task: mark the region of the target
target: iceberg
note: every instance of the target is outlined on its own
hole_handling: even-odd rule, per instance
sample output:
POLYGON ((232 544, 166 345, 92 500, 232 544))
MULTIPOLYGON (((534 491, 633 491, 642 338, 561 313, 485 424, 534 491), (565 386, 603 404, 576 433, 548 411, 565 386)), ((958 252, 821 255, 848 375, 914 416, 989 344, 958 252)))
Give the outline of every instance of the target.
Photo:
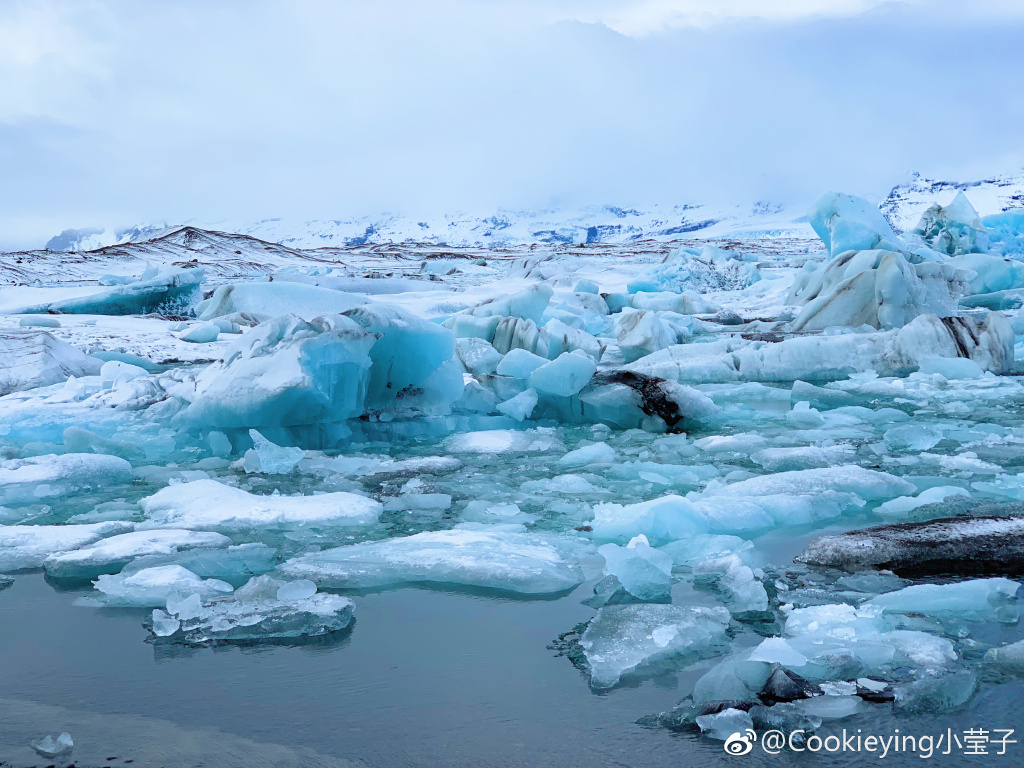
POLYGON ((924 313, 946 318, 958 313, 958 299, 968 289, 963 280, 965 274, 949 264, 930 262, 911 264, 901 253, 881 250, 846 251, 832 260, 822 269, 805 274, 805 282, 794 283, 789 302, 805 305, 790 327, 793 332, 819 331, 834 326, 858 327, 865 325, 880 329, 900 328, 924 313))
POLYGON ((745 288, 761 279, 756 264, 745 263, 738 254, 706 244, 701 251, 683 247, 677 249, 666 256, 662 263, 641 272, 627 284, 627 291, 632 294, 639 292, 666 292, 681 293, 685 290, 693 290, 702 293, 713 291, 733 291, 745 288))
POLYGON ((322 587, 360 589, 389 587, 407 583, 457 584, 532 595, 551 594, 572 589, 584 580, 572 554, 581 545, 552 536, 531 535, 480 529, 425 532, 409 536, 346 546, 303 555, 285 562, 278 570, 289 577, 310 579, 322 587))
POLYGON ((615 332, 623 358, 627 362, 632 362, 642 357, 680 342, 679 335, 672 328, 661 322, 656 312, 643 310, 624 310, 617 317, 615 324, 615 332))
POLYGON ((181 268, 169 266, 158 270, 147 270, 139 281, 113 287, 92 295, 58 301, 12 310, 13 314, 44 314, 50 312, 70 314, 118 315, 136 315, 154 313, 169 315, 186 315, 200 297, 200 288, 204 275, 202 267, 181 268))
POLYGON ((807 214, 809 222, 826 247, 827 259, 832 259, 848 251, 863 251, 881 249, 899 252, 902 244, 877 207, 862 198, 842 193, 828 192, 817 201, 807 214))
POLYGON ((972 253, 983 253, 989 251, 989 239, 987 231, 977 212, 961 190, 948 206, 932 205, 922 215, 917 224, 908 234, 916 237, 934 251, 949 256, 956 256, 972 253))
POLYGON ((603 607, 589 623, 580 640, 590 673, 590 685, 597 690, 615 687, 623 676, 663 662, 674 663, 686 658, 695 659, 714 654, 726 643, 730 616, 725 608, 713 608, 652 604, 635 604, 603 607))
POLYGON ((537 368, 529 376, 529 387, 541 393, 565 397, 577 394, 590 380, 596 371, 596 366, 592 360, 584 354, 576 352, 565 352, 556 359, 537 368))
POLYGON ((94 376, 100 373, 102 362, 83 353, 71 345, 58 340, 49 333, 40 331, 9 329, 0 329, 0 396, 12 393, 51 385, 66 381, 71 377, 94 376))
POLYGON ((310 526, 363 526, 376 523, 383 509, 379 502, 361 495, 345 492, 324 493, 310 496, 256 495, 211 479, 206 479, 169 486, 138 502, 146 515, 146 526, 162 526, 195 530, 239 530, 310 526))
POLYGON ((208 366, 196 376, 191 387, 179 386, 171 390, 190 403, 181 415, 182 419, 208 429, 284 427, 343 421, 360 415, 365 408, 371 363, 369 352, 376 339, 347 318, 308 323, 294 316, 283 316, 262 324, 237 339, 225 351, 223 361, 208 366))
POLYGON ((194 311, 199 320, 206 321, 241 313, 265 320, 286 315, 296 316, 308 322, 320 316, 340 314, 369 302, 366 298, 331 289, 291 282, 274 282, 260 283, 254 282, 223 285, 215 289, 211 297, 196 304, 194 311))

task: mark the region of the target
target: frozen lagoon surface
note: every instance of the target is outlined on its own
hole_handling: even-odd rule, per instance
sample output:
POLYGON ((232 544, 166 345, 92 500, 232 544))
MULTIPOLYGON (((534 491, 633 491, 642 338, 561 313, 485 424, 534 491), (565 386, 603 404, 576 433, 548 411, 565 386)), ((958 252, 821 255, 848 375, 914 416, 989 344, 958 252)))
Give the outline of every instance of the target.
MULTIPOLYGON (((216 249, 136 243, 79 257, 64 286, 57 254, 35 254, 37 282, 0 288, 0 510, 0 762, 36 765, 30 742, 68 731, 76 765, 373 765, 696 765, 725 759, 722 742, 733 726, 918 734, 975 728, 1024 730, 1019 582, 1024 572, 1024 433, 1019 263, 992 249, 961 202, 931 211, 917 230, 897 235, 859 201, 826 195, 811 215, 831 254, 810 239, 555 248, 547 254, 473 251, 443 258, 425 248, 303 252, 257 243, 237 260, 216 249), (193 262, 186 274, 144 263, 193 262)), ((762 765, 787 761, 755 752, 745 758, 762 765)))

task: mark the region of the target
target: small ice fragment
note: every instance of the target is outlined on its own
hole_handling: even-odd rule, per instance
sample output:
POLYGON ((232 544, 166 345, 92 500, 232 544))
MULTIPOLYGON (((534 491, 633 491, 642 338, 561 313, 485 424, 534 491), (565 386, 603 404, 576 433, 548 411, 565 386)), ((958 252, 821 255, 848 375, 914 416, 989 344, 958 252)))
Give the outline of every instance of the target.
POLYGON ((154 635, 158 637, 166 637, 172 635, 177 632, 181 625, 180 620, 159 609, 152 610, 152 626, 154 635))
POLYGON ((306 579, 301 579, 286 583, 277 590, 276 596, 278 601, 285 602, 295 602, 307 599, 311 597, 317 593, 317 586, 313 581, 306 579))
POLYGON ((71 735, 66 732, 62 732, 58 736, 48 735, 38 741, 32 743, 31 746, 37 753, 45 757, 52 758, 70 752, 73 748, 74 744, 71 735))
POLYGON ((795 667, 804 666, 807 662, 807 658, 793 648, 785 639, 777 637, 767 638, 751 652, 748 660, 761 662, 778 663, 788 667, 795 667))

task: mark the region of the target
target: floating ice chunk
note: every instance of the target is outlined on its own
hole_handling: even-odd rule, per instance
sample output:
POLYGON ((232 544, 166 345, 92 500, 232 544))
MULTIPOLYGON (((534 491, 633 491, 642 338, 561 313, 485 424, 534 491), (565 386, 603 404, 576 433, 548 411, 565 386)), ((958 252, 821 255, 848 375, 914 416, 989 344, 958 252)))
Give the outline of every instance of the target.
POLYGON ((152 628, 153 634, 157 637, 167 637, 172 635, 180 629, 181 625, 181 621, 162 610, 154 609, 151 615, 152 628))
POLYGON ((0 525, 0 572, 40 567, 47 558, 52 555, 90 545, 106 536, 118 534, 130 529, 132 525, 122 522, 103 522, 93 524, 71 525, 0 525))
POLYGON ((538 368, 548 363, 546 359, 524 349, 515 348, 508 351, 497 366, 495 371, 500 375, 526 380, 538 368))
POLYGON ((58 312, 70 314, 118 315, 137 315, 153 313, 176 314, 186 314, 200 297, 200 287, 205 272, 202 267, 182 268, 169 266, 130 284, 118 286, 91 295, 22 308, 14 312, 24 314, 41 314, 49 312, 58 312))
POLYGON ((982 369, 978 363, 968 358, 951 358, 927 355, 921 358, 919 362, 919 372, 926 374, 939 374, 950 380, 976 379, 983 375, 982 369))
POLYGON ((629 296, 629 306, 638 310, 650 310, 662 312, 672 312, 680 315, 709 314, 716 312, 718 308, 705 300, 695 292, 677 293, 665 291, 657 292, 638 291, 629 296))
POLYGON ((69 453, 58 455, 50 454, 0 462, 0 503, 37 501, 53 497, 64 496, 89 489, 114 486, 130 482, 132 478, 130 462, 115 456, 92 454, 69 453))
POLYGON ((149 374, 145 368, 118 360, 110 360, 103 363, 100 370, 100 374, 104 387, 109 388, 115 388, 125 382, 130 381, 149 374))
POLYGON ((693 572, 698 579, 712 577, 717 583, 718 587, 723 593, 732 613, 762 612, 768 610, 768 595, 763 585, 756 577, 752 569, 736 554, 729 554, 716 558, 710 558, 693 567, 693 572))
POLYGON ((596 365, 586 354, 566 352, 562 354, 556 359, 534 370, 529 377, 529 386, 542 393, 565 397, 577 394, 590 380, 596 371, 596 365))
POLYGON ((528 287, 522 291, 512 295, 492 299, 455 316, 466 315, 479 318, 492 317, 513 317, 531 321, 539 325, 542 321, 543 314, 549 303, 554 293, 552 288, 546 284, 540 283, 528 287))
POLYGON ((598 284, 591 280, 585 279, 581 279, 576 285, 573 290, 577 293, 599 294, 599 288, 598 284))
POLYGON ((446 440, 446 448, 453 453, 488 454, 530 452, 543 452, 563 449, 561 442, 552 432, 544 432, 536 430, 484 430, 453 435, 446 440))
POLYGON ((928 669, 937 669, 955 660, 957 656, 952 644, 949 640, 920 631, 904 630, 897 630, 883 633, 879 637, 882 641, 892 646, 911 664, 928 669))
POLYGON ((21 327, 32 327, 55 328, 61 327, 61 323, 57 318, 43 315, 36 316, 25 316, 20 319, 18 325, 21 327))
POLYGON ((249 434, 254 444, 253 448, 246 452, 243 465, 246 473, 285 474, 292 472, 305 453, 302 449, 294 447, 282 447, 268 440, 255 429, 250 429, 249 434))
POLYGON ((853 695, 842 696, 836 695, 825 695, 797 701, 796 706, 800 708, 806 715, 826 720, 840 719, 852 716, 864 711, 866 706, 862 699, 853 695))
POLYGON ((376 341, 350 320, 339 318, 333 327, 307 323, 292 315, 261 324, 232 343, 225 352, 223 362, 207 366, 195 379, 193 392, 184 390, 179 393, 191 402, 183 417, 205 428, 244 428, 300 425, 342 421, 359 415, 364 411, 371 364, 369 351, 376 341))
POLYGON ((281 572, 293 577, 310 579, 324 587, 361 589, 393 586, 404 583, 419 582, 466 585, 529 594, 549 594, 571 589, 583 581, 582 573, 572 559, 572 543, 558 538, 481 530, 451 530, 415 534, 411 536, 345 546, 301 556, 283 563, 281 572))
POLYGON ((118 534, 78 549, 50 555, 42 565, 51 577, 65 579, 93 579, 101 575, 118 572, 134 558, 149 555, 164 555, 197 547, 227 547, 231 540, 218 533, 171 529, 162 529, 118 534))
POLYGON ((939 443, 943 438, 943 432, 938 428, 920 424, 907 424, 894 427, 886 431, 883 436, 883 442, 890 451, 912 451, 916 452, 929 450, 939 443))
POLYGON ((643 271, 628 283, 627 289, 631 294, 639 291, 656 292, 665 291, 679 293, 689 289, 702 293, 710 291, 733 291, 745 288, 761 279, 756 265, 744 262, 737 254, 708 244, 699 252, 684 248, 678 248, 667 256, 662 263, 643 271))
POLYGON ((465 372, 478 376, 494 373, 497 366, 503 360, 503 356, 489 343, 482 339, 471 337, 456 339, 455 351, 465 372))
POLYGON ((822 634, 829 636, 853 638, 858 635, 873 635, 890 628, 887 622, 880 618, 882 611, 881 607, 859 608, 845 604, 829 604, 795 609, 788 614, 785 624, 785 633, 791 637, 822 634))
POLYGON ((715 714, 697 716, 695 721, 702 733, 713 739, 725 741, 735 734, 745 734, 747 730, 753 730, 754 724, 750 715, 745 711, 733 708, 726 708, 715 714))
POLYGON ((825 268, 804 275, 804 280, 794 283, 788 302, 805 305, 790 327, 795 332, 815 331, 837 326, 856 328, 865 325, 882 329, 902 327, 921 314, 930 313, 944 318, 956 314, 958 298, 968 289, 964 281, 966 274, 948 264, 928 261, 912 265, 901 253, 882 250, 863 250, 844 253, 833 259, 825 268))
MULTIPOLYGON (((344 316, 354 321, 366 334, 377 337, 369 353, 372 363, 366 399, 368 408, 390 407, 411 388, 435 389, 434 396, 448 404, 462 395, 462 376, 457 374, 455 382, 457 391, 451 391, 441 382, 430 381, 433 375, 443 372, 445 362, 451 362, 455 351, 455 339, 451 332, 440 326, 393 307, 381 304, 369 304, 343 312, 344 316)), ((457 364, 452 363, 454 373, 459 373, 457 364)))
POLYGON ((179 334, 179 337, 184 341, 192 343, 209 343, 217 340, 221 331, 219 326, 212 322, 194 324, 179 334))
POLYGON ((281 602, 295 602, 308 599, 317 593, 317 587, 315 583, 309 580, 297 580, 288 582, 279 588, 276 593, 276 599, 281 602))
POLYGON ((704 561, 731 554, 742 554, 752 551, 754 544, 737 536, 717 534, 697 534, 663 545, 660 549, 671 556, 676 567, 682 567, 692 569, 704 561))
POLYGON ((1003 674, 1017 676, 1024 675, 1024 639, 1010 644, 990 649, 985 652, 983 660, 986 666, 1003 674))
POLYGON ((661 322, 656 312, 639 310, 625 311, 616 316, 615 332, 623 358, 627 362, 631 362, 661 349, 665 349, 679 341, 678 334, 661 322))
POLYGON ((795 429, 803 429, 807 430, 821 428, 825 423, 825 419, 821 416, 820 412, 810 406, 809 402, 799 402, 794 405, 792 410, 786 414, 786 418, 789 424, 795 429))
POLYGON ((58 735, 48 735, 30 745, 36 752, 44 757, 51 758, 69 753, 73 749, 74 743, 72 738, 68 732, 63 732, 58 735))
POLYGON ((271 582, 269 586, 276 590, 269 595, 256 599, 241 597, 216 601, 209 605, 200 605, 187 613, 179 612, 174 618, 168 612, 154 611, 152 621, 153 633, 169 642, 196 645, 227 641, 253 641, 320 636, 343 630, 351 624, 355 606, 351 599, 338 595, 318 593, 308 594, 308 588, 288 588, 280 582, 271 582), (278 599, 275 595, 285 588, 284 599, 278 599))
POLYGON ((591 465, 601 465, 614 463, 616 455, 615 450, 604 442, 598 442, 569 452, 558 460, 558 465, 564 467, 581 467, 591 465))
POLYGON ((936 203, 930 206, 922 215, 917 224, 908 234, 917 237, 935 251, 950 256, 989 251, 989 236, 977 212, 962 191, 959 191, 950 204, 944 207, 936 203))
POLYGON ((339 492, 305 496, 261 496, 208 479, 169 486, 140 501, 148 525, 177 527, 199 530, 242 530, 250 528, 285 527, 310 525, 351 526, 369 525, 377 521, 382 511, 381 505, 372 499, 352 493, 339 492))
POLYGON ((168 598, 175 593, 200 595, 201 599, 208 600, 234 591, 229 583, 215 579, 204 579, 178 565, 167 565, 141 569, 130 574, 100 575, 95 584, 96 589, 105 594, 105 603, 112 606, 147 607, 164 607, 168 598))
POLYGON ((754 452, 750 457, 753 462, 759 464, 768 472, 777 472, 829 467, 845 463, 854 457, 855 450, 852 446, 838 445, 839 446, 819 447, 814 446, 787 448, 768 448, 754 452))
POLYGON ((624 548, 612 543, 598 547, 598 551, 605 559, 604 574, 615 576, 626 591, 639 600, 647 602, 669 601, 671 584, 672 558, 665 553, 651 548, 645 536, 634 537, 624 548))
POLYGON ((277 565, 277 550, 262 543, 248 543, 224 548, 197 548, 166 555, 154 555, 142 557, 132 561, 121 573, 126 576, 143 569, 166 565, 175 565, 180 566, 205 579, 219 580, 238 586, 248 581, 251 577, 269 572, 277 565))
POLYGON ((964 489, 956 486, 936 486, 923 491, 915 497, 905 496, 897 497, 878 506, 875 513, 888 519, 903 518, 916 509, 923 506, 942 502, 949 498, 958 496, 970 498, 970 493, 964 489))
POLYGON ((950 674, 937 677, 929 677, 904 685, 898 686, 895 691, 895 708, 898 713, 934 714, 957 710, 967 704, 977 688, 977 677, 972 671, 962 670, 950 674))
POLYGON ((845 465, 837 467, 800 470, 759 476, 720 487, 707 489, 703 495, 707 497, 716 496, 725 496, 755 499, 762 496, 777 495, 812 495, 831 491, 854 494, 867 501, 882 500, 913 493, 916 489, 912 484, 893 475, 852 465, 845 465))
POLYGON ((56 384, 65 381, 70 377, 92 376, 100 372, 101 362, 83 353, 69 344, 58 340, 48 333, 39 331, 4 329, 0 331, 0 396, 15 392, 56 384))
POLYGON ((954 615, 960 618, 974 620, 1004 620, 1017 614, 1016 595, 1021 585, 1017 582, 1003 577, 971 580, 948 584, 925 584, 913 585, 894 592, 879 595, 868 601, 867 605, 879 606, 887 612, 920 613, 931 616, 954 615))
POLYGON ((533 524, 538 516, 522 512, 519 506, 513 503, 498 503, 482 500, 475 500, 468 503, 462 515, 462 521, 486 524, 533 524))
POLYGON ((608 541, 627 541, 642 533, 648 540, 663 543, 687 538, 695 534, 708 533, 708 521, 693 503, 678 495, 671 495, 652 500, 625 506, 613 503, 595 505, 592 532, 594 539, 608 541))
POLYGON ((537 390, 531 388, 525 390, 517 395, 497 405, 496 410, 500 413, 521 422, 529 418, 538 404, 539 398, 537 390))
POLYGON ((828 192, 819 199, 807 214, 810 224, 825 245, 828 260, 850 250, 866 250, 882 248, 899 251, 901 243, 877 207, 865 200, 848 194, 828 192))
POLYGON ((711 453, 734 452, 748 454, 767 443, 767 438, 753 433, 739 433, 726 436, 715 435, 695 440, 693 445, 705 452, 711 453))
POLYGON ((783 637, 771 637, 764 640, 752 651, 748 659, 753 661, 782 664, 787 667, 801 667, 807 663, 807 657, 795 650, 783 637))
POLYGON ((591 685, 595 690, 614 687, 622 676, 635 671, 643 665, 652 665, 685 657, 701 657, 715 652, 725 641, 731 615, 723 608, 712 608, 651 604, 605 606, 600 609, 583 634, 580 643, 590 669, 591 685))
POLYGON ((749 500, 727 497, 700 499, 695 498, 693 506, 708 522, 709 530, 713 533, 747 533, 772 528, 776 523, 788 525, 788 520, 782 519, 786 516, 779 513, 778 518, 767 510, 764 503, 766 499, 749 500))
POLYGON ((195 307, 195 313, 200 320, 206 321, 240 312, 269 318, 292 314, 307 321, 319 316, 341 313, 367 303, 367 298, 331 289, 291 282, 278 282, 262 283, 250 282, 223 285, 214 290, 212 297, 198 303, 195 307))

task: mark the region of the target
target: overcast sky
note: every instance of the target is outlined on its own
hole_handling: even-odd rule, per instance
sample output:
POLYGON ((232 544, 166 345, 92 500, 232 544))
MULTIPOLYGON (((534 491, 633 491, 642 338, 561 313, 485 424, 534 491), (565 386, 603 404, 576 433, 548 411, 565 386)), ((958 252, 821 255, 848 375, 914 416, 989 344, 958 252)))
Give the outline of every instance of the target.
POLYGON ((342 218, 391 210, 412 215, 511 208, 767 200, 808 203, 828 188, 880 196, 912 170, 945 178, 972 179, 1024 167, 1024 4, 1018 0, 907 0, 487 0, 231 1, 1 0, 0 5, 0 248, 39 247, 52 235, 69 227, 114 227, 152 221, 342 218))

